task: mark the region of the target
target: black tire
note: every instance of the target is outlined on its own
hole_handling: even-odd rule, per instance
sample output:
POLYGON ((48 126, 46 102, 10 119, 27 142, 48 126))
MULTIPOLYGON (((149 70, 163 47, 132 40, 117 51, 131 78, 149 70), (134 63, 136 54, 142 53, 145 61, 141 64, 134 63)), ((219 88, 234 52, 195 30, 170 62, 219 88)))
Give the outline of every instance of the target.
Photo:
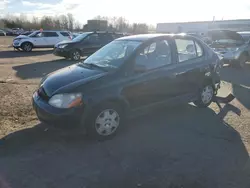
POLYGON ((81 59, 81 55, 80 51, 75 49, 76 50, 72 50, 70 54, 70 56, 71 60, 78 61, 81 59))
POLYGON ((21 46, 21 49, 26 52, 31 52, 33 47, 32 43, 28 42, 24 42, 21 46))
POLYGON ((201 108, 205 108, 209 106, 212 102, 215 95, 215 91, 213 86, 211 85, 213 84, 204 84, 202 90, 201 88, 198 95, 198 99, 197 100, 193 102, 197 107, 201 108), (211 89, 211 93, 212 91, 210 98, 209 96, 207 100, 204 100, 203 94, 205 89, 207 88, 211 88, 209 90, 211 89))
POLYGON ((90 138, 93 138, 99 140, 104 140, 112 138, 115 136, 118 130, 122 124, 124 116, 120 106, 114 103, 102 103, 93 109, 92 113, 90 115, 87 119, 85 123, 87 134, 90 138), (103 114, 108 113, 113 118, 109 118, 103 114), (115 122, 119 122, 117 126, 115 126, 115 122), (108 134, 109 132, 110 129, 110 134, 108 134), (115 118, 112 120, 110 119, 115 118), (103 124, 100 123, 103 122, 103 124), (102 127, 100 126, 103 125, 102 127))
POLYGON ((245 67, 247 60, 248 62, 248 58, 247 54, 243 53, 245 54, 243 54, 239 57, 238 64, 239 62, 238 67, 243 68, 245 67))

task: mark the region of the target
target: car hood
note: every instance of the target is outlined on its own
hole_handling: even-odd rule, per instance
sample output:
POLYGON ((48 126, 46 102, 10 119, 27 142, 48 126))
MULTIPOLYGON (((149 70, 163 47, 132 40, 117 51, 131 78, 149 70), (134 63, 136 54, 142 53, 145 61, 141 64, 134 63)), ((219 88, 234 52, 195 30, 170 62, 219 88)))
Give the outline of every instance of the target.
POLYGON ((75 44, 76 42, 69 40, 66 40, 62 41, 56 44, 55 47, 58 47, 59 45, 66 44, 75 44))
POLYGON ((77 64, 60 69, 52 73, 51 73, 44 78, 43 78, 41 82, 41 86, 43 87, 45 92, 48 97, 50 97, 56 93, 65 92, 65 90, 70 90, 75 88, 81 85, 97 79, 107 74, 107 72, 105 72, 100 69, 87 68, 80 63, 78 64, 77 64))
POLYGON ((30 38, 28 36, 24 35, 20 35, 14 38, 15 39, 26 38, 30 38))

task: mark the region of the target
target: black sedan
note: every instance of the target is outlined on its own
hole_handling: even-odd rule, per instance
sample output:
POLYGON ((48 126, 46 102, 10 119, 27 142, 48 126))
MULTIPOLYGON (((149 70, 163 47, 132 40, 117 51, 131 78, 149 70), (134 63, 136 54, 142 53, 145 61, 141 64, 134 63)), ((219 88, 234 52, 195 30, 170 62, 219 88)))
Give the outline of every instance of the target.
POLYGON ((103 32, 99 31, 97 32, 87 32, 80 34, 76 36, 70 41, 63 41, 55 45, 54 50, 54 55, 64 57, 68 59, 74 60, 76 61, 80 60, 81 56, 88 56, 92 54, 105 45, 117 38, 125 36, 123 34, 111 32, 103 32))
POLYGON ((139 113, 146 109, 152 109, 164 105, 169 105, 192 102, 199 107, 207 107, 212 101, 217 92, 220 82, 219 74, 220 61, 217 55, 206 45, 198 39, 191 36, 185 35, 148 34, 125 37, 117 39, 103 47, 84 61, 62 69, 52 73, 42 79, 40 87, 33 95, 33 105, 39 119, 43 122, 60 126, 67 125, 73 127, 79 125, 87 130, 87 133, 100 139, 107 138, 114 135, 120 126, 125 117, 139 113))

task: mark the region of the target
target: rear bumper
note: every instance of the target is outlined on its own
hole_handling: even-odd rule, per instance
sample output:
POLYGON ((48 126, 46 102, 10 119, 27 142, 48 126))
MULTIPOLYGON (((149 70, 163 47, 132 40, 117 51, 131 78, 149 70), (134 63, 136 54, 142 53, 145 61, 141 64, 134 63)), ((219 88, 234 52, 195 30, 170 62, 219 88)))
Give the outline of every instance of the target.
POLYGON ((84 113, 83 112, 83 108, 79 108, 63 109, 56 108, 48 104, 48 102, 42 99, 38 96, 36 92, 33 94, 32 101, 33 107, 36 113, 38 118, 40 121, 50 125, 62 127, 72 127, 72 128, 76 127, 82 123, 81 121, 84 113))

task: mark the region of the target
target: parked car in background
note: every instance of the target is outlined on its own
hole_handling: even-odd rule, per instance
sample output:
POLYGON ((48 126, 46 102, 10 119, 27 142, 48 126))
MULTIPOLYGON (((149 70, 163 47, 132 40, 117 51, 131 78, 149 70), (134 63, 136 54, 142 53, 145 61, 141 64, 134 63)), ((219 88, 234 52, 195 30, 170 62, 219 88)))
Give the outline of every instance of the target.
POLYGON ((13 35, 17 35, 17 36, 24 32, 25 31, 21 28, 12 28, 13 35))
POLYGON ((241 31, 243 32, 238 32, 238 34, 240 34, 243 38, 245 41, 245 42, 249 42, 250 40, 250 31, 241 31))
POLYGON ((56 44, 61 41, 67 41, 71 40, 71 37, 69 32, 67 31, 55 31, 46 30, 42 31, 34 31, 34 32, 27 36, 23 35, 20 35, 13 39, 13 47, 16 48, 21 48, 22 50, 27 52, 32 51, 33 48, 53 48, 55 44, 56 44))
POLYGON ((3 30, 6 34, 6 36, 13 36, 14 35, 12 30, 7 28, 3 28, 5 29, 0 29, 3 30))
POLYGON ((119 38, 106 45, 102 48, 93 54, 84 61, 59 70, 46 76, 42 80, 38 90, 33 95, 33 105, 38 117, 41 121, 46 123, 60 126, 64 125, 73 126, 79 125, 86 128, 88 134, 99 139, 107 138, 115 134, 125 117, 128 115, 140 113, 145 110, 154 109, 159 106, 192 102, 199 107, 207 107, 212 101, 220 86, 219 69, 220 61, 216 53, 210 48, 198 39, 191 36, 183 35, 151 34, 144 34, 119 38))
POLYGON ((20 34, 23 35, 27 36, 34 32, 35 31, 26 31, 20 34))
POLYGON ((88 56, 92 54, 103 46, 117 38, 124 36, 123 34, 111 32, 86 32, 82 34, 81 34, 76 37, 71 41, 64 41, 59 43, 55 45, 54 50, 54 55, 72 59, 73 60, 78 61, 76 60, 80 60, 81 56, 88 56))
POLYGON ((72 39, 73 39, 80 35, 82 33, 73 33, 72 35, 72 39))
POLYGON ((207 33, 208 37, 211 39, 209 46, 217 53, 223 58, 224 63, 234 65, 232 66, 244 67, 245 63, 249 60, 250 56, 250 46, 248 41, 245 41, 243 37, 238 33, 234 31, 224 30, 212 30, 207 33))
POLYGON ((6 32, 2 30, 0 30, 0 36, 6 36, 6 32))

